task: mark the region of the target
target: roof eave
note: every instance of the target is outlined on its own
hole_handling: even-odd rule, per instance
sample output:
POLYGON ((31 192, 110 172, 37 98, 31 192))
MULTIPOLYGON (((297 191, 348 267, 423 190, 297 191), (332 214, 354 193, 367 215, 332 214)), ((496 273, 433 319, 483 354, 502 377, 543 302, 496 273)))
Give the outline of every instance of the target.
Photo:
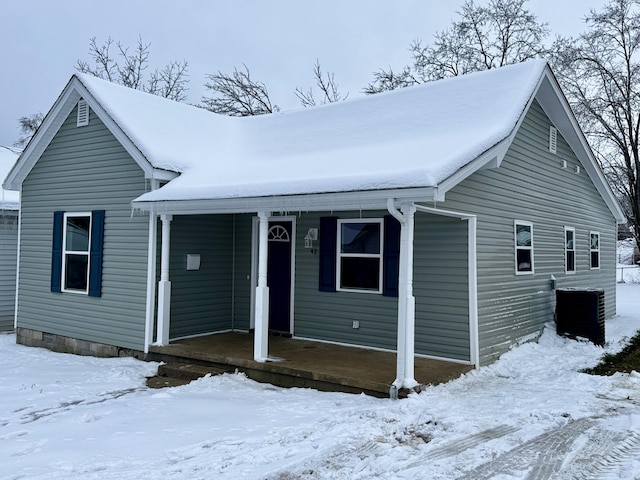
POLYGON ((417 188, 321 193, 275 196, 235 198, 178 200, 146 201, 135 200, 131 202, 134 209, 152 212, 156 214, 214 214, 237 213, 253 213, 261 211, 280 212, 290 212, 369 210, 385 210, 389 198, 397 200, 408 200, 424 202, 433 202, 437 195, 437 187, 422 187, 417 188))

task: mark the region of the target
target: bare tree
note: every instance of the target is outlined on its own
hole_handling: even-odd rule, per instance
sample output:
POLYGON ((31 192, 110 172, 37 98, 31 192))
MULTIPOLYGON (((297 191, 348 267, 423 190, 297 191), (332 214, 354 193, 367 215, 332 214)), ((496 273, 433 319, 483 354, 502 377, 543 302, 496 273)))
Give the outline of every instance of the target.
POLYGON ((601 166, 625 211, 636 241, 640 246, 640 119, 640 0, 611 0, 600 12, 593 10, 586 17, 587 30, 577 38, 561 38, 557 40, 554 69, 601 166))
POLYGON ((145 74, 149 64, 150 43, 144 43, 140 36, 137 45, 133 50, 119 42, 115 42, 110 36, 101 46, 96 41, 96 36, 90 39, 89 55, 93 62, 78 60, 75 68, 79 71, 129 87, 140 90, 177 101, 185 101, 188 81, 188 64, 185 60, 181 61, 171 61, 160 70, 156 69, 145 78, 145 74), (112 51, 115 45, 115 58, 112 51))
POLYGON ((42 122, 44 117, 42 113, 36 113, 31 115, 22 117, 17 121, 19 122, 20 136, 18 140, 14 144, 14 146, 22 148, 29 142, 39 127, 42 122))
POLYGON ((266 114, 279 111, 279 107, 271 103, 266 85, 251 78, 248 67, 243 64, 244 70, 234 68, 234 72, 230 75, 219 72, 207 75, 208 81, 204 86, 213 92, 214 97, 201 97, 202 107, 216 113, 233 116, 248 116, 266 114))
MULTIPOLYGON (((338 85, 335 81, 334 74, 333 72, 323 75, 318 59, 317 58, 313 71, 316 84, 321 93, 322 97, 321 104, 332 103, 348 99, 348 93, 342 96, 339 92, 338 85)), ((304 107, 316 106, 316 102, 312 88, 309 88, 306 93, 300 88, 297 87, 295 91, 296 95, 304 107)))
POLYGON ((550 31, 546 23, 540 23, 535 15, 525 8, 526 0, 490 0, 486 6, 476 5, 473 0, 467 0, 458 14, 460 18, 447 29, 435 34, 433 44, 424 46, 420 40, 415 40, 410 46, 412 63, 395 72, 390 68, 386 70, 382 69, 374 73, 374 80, 363 90, 367 94, 373 94, 447 77, 460 75, 474 71, 490 69, 546 55, 548 52, 543 43, 550 31))

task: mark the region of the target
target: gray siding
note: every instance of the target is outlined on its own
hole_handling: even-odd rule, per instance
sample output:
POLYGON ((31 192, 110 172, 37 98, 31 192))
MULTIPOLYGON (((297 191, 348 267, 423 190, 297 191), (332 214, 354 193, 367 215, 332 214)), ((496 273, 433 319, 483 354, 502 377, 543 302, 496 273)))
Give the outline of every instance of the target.
MULTIPOLYGON (((342 292, 322 292, 318 290, 319 266, 319 255, 312 254, 310 249, 304 249, 304 238, 309 228, 319 228, 319 217, 333 215, 327 212, 302 214, 297 218, 296 253, 295 301, 294 314, 294 335, 301 337, 388 349, 395 349, 397 342, 397 298, 374 294, 342 292), (352 321, 357 319, 360 323, 360 329, 352 329, 352 321)), ((387 212, 364 212, 341 212, 332 214, 341 218, 383 217, 387 212)))
POLYGON ((469 334, 468 269, 468 222, 459 219, 422 213, 417 213, 415 224, 414 259, 414 296, 416 300, 415 350, 419 354, 466 361, 470 361, 469 334))
POLYGON ((570 287, 604 288, 606 292, 606 313, 608 317, 615 315, 615 254, 616 222, 582 167, 578 175, 574 168, 579 162, 559 133, 557 155, 548 152, 549 119, 538 104, 534 102, 500 168, 483 170, 473 175, 447 194, 443 207, 478 214, 478 277, 479 333, 481 364, 490 363, 521 338, 539 331, 545 323, 553 320, 555 298, 549 281, 552 274, 558 279, 557 288, 570 287), (514 219, 533 222, 534 262, 535 273, 531 275, 516 275, 514 255, 514 219), (576 257, 577 273, 569 276, 564 271, 564 226, 575 227, 577 244, 576 257), (599 231, 601 236, 601 269, 589 270, 589 237, 590 230, 599 231), (569 163, 568 169, 562 169, 562 159, 569 163))
POLYGON ((17 262, 17 245, 18 231, 17 212, 8 211, 0 212, 0 331, 4 331, 13 330, 15 303, 16 270, 17 262))
POLYGON ((170 337, 175 338, 231 329, 232 325, 233 219, 232 215, 201 215, 197 216, 174 216, 171 224, 170 261, 170 278, 172 286, 170 337), (201 255, 200 269, 196 271, 186 269, 186 257, 188 253, 201 255))
POLYGON ((144 339, 148 230, 148 216, 139 214, 132 215, 130 201, 145 191, 144 174, 104 125, 92 113, 90 126, 76 128, 76 111, 73 110, 23 183, 18 321, 20 327, 128 348, 143 349, 144 339), (102 296, 97 298, 79 294, 50 292, 51 256, 53 212, 57 210, 72 212, 85 212, 97 209, 106 210, 105 223, 102 296))
POLYGON ((251 240, 252 230, 252 215, 234 215, 234 239, 235 243, 234 252, 233 303, 233 328, 237 330, 249 330, 250 326, 251 304, 251 253, 252 244, 251 240))

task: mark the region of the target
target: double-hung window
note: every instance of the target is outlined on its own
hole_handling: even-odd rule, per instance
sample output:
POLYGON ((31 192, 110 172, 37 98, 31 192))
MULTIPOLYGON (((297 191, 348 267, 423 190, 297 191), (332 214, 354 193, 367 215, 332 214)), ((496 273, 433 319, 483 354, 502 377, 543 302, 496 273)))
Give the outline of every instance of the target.
POLYGON ((534 273, 533 231, 533 224, 529 222, 515 220, 514 225, 515 247, 515 258, 516 274, 518 275, 534 273))
POLYGON ((68 291, 88 293, 90 256, 89 248, 91 240, 91 213, 65 213, 64 218, 62 277, 62 291, 68 291))
POLYGON ((105 214, 104 210, 98 210, 91 212, 74 213, 58 211, 54 212, 53 225, 51 286, 51 292, 69 292, 85 294, 96 297, 101 297, 103 243, 104 235, 104 222, 105 214))
POLYGON ((600 236, 599 232, 595 232, 591 231, 590 234, 590 269, 600 269, 600 236))
POLYGON ((359 220, 338 220, 337 236, 337 248, 336 283, 338 290, 355 291, 377 293, 382 293, 383 273, 383 219, 361 219, 359 220))
POLYGON ((565 273, 572 274, 576 272, 575 253, 575 228, 571 227, 565 227, 564 231, 565 237, 565 273))

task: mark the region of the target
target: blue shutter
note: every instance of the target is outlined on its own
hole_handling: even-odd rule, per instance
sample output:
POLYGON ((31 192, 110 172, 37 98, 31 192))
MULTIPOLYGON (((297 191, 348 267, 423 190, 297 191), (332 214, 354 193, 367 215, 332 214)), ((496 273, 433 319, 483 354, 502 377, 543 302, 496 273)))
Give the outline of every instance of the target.
POLYGON ((336 255, 337 233, 337 217, 320 217, 319 254, 319 291, 336 292, 336 255))
POLYGON ((88 295, 94 297, 101 297, 102 264, 104 233, 104 228, 105 210, 97 210, 92 212, 91 231, 90 260, 89 285, 88 295))
POLYGON ((64 211, 54 211, 53 220, 52 256, 51 279, 51 292, 61 293, 62 258, 63 234, 64 211))
POLYGON ((400 246, 400 233, 401 227, 399 222, 393 217, 389 215, 384 217, 384 240, 383 263, 383 296, 398 297, 399 268, 400 246))

